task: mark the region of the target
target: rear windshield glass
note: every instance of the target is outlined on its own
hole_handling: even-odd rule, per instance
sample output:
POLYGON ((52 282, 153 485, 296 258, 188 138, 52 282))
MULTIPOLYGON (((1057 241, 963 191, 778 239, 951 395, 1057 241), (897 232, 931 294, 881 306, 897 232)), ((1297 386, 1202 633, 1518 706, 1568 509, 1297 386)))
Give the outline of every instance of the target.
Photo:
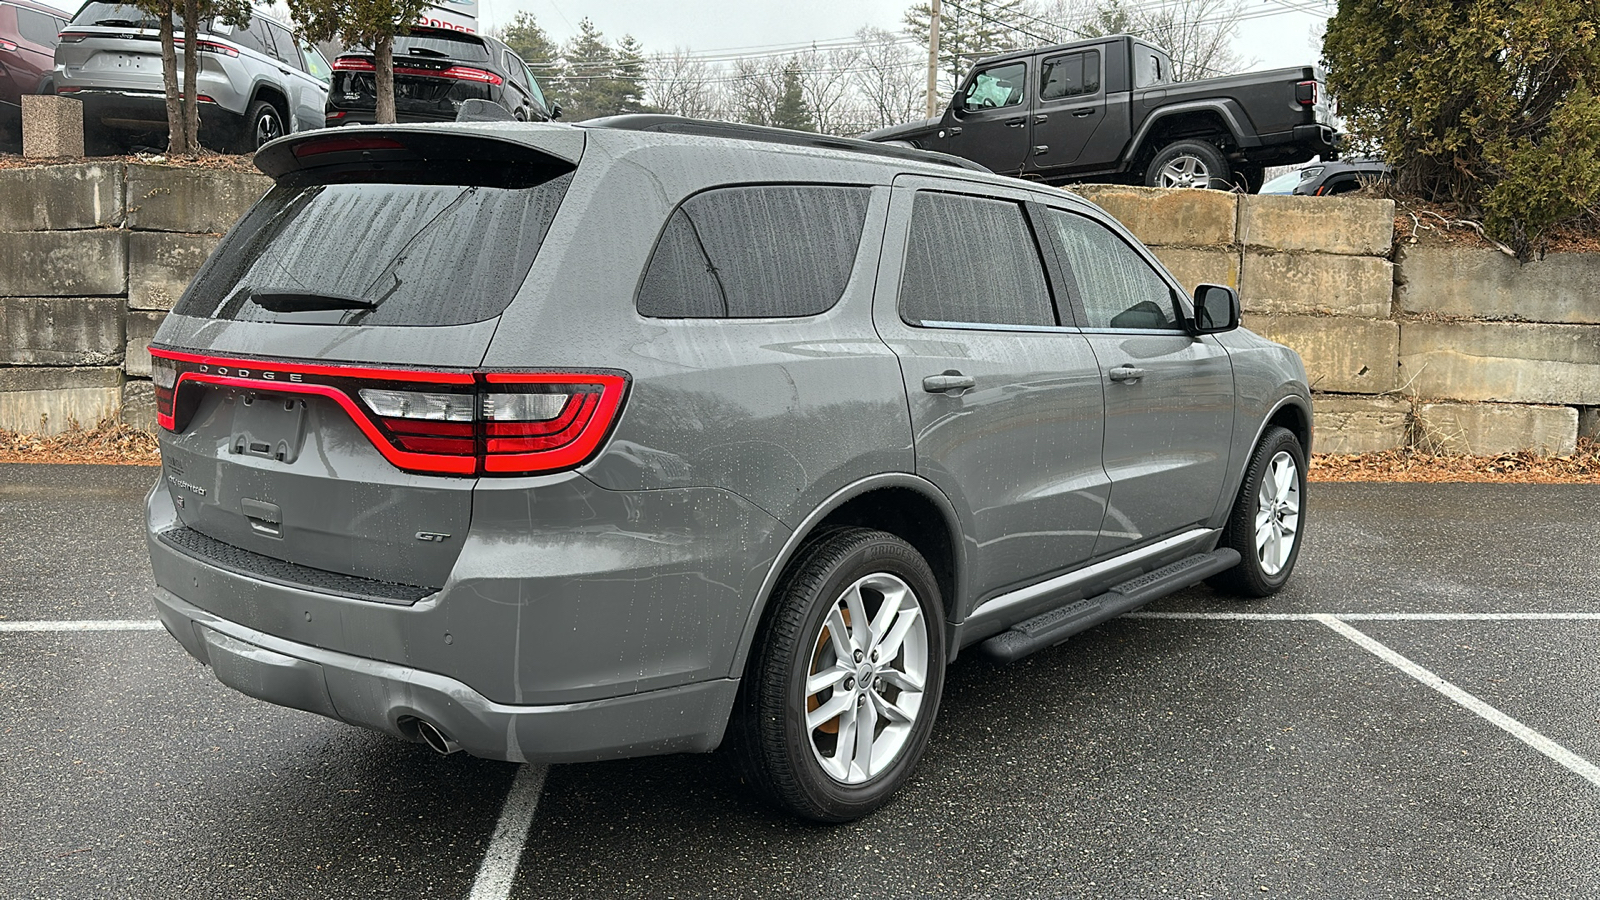
POLYGON ((507 307, 526 276, 572 177, 569 173, 527 188, 405 183, 358 183, 281 185, 273 189, 224 239, 173 310, 178 314, 204 318, 308 324, 437 326, 473 323, 499 315, 507 307))
POLYGON ((465 35, 457 36, 434 34, 412 34, 408 35, 396 35, 394 43, 394 53, 396 57, 417 56, 452 59, 462 61, 488 62, 491 58, 488 49, 479 39, 465 35))
MULTIPOLYGON (((159 28, 159 20, 156 16, 135 6, 106 3, 92 2, 85 5, 72 20, 72 25, 138 28, 159 28)), ((181 13, 176 10, 173 14, 174 25, 181 31, 182 24, 181 13)), ((207 31, 208 18, 203 18, 201 32, 207 31)))

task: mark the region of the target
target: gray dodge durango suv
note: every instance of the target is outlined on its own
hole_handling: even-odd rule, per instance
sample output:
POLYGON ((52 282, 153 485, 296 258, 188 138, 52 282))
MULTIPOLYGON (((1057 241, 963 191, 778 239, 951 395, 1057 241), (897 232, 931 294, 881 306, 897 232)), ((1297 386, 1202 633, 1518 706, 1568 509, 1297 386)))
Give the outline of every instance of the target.
POLYGON ((906 780, 929 741, 948 664, 964 651, 1010 661, 1199 580, 1244 596, 1270 595, 1287 581, 1300 549, 1312 408, 1299 357, 1241 328, 1233 291, 1206 285, 1192 299, 1122 226, 1085 201, 932 153, 763 129, 640 115, 569 125, 512 123, 359 127, 279 139, 256 156, 277 184, 224 238, 152 343, 164 472, 148 500, 149 544, 165 628, 224 683, 253 696, 454 751, 509 761, 577 761, 733 747, 745 779, 768 800, 806 819, 842 822, 871 812, 906 780))

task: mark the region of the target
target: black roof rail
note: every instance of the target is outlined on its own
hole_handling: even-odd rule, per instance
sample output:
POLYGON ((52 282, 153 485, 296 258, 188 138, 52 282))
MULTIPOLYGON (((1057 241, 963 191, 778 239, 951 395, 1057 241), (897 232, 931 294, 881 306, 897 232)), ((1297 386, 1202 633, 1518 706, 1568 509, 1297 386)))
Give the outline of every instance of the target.
POLYGON ((714 137, 854 152, 875 156, 943 165, 991 174, 991 170, 970 160, 939 152, 900 147, 853 138, 826 135, 765 126, 697 119, 661 114, 627 114, 587 120, 576 124, 582 127, 596 127, 714 137))

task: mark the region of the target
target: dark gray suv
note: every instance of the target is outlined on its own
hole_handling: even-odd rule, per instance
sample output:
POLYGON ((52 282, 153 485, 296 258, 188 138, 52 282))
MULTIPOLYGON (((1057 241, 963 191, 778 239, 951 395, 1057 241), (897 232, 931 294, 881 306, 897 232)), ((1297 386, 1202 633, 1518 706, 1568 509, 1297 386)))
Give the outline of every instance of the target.
POLYGON ((276 140, 256 160, 278 183, 222 241, 152 343, 164 471, 147 504, 160 619, 223 683, 260 698, 454 751, 510 761, 582 761, 733 746, 747 781, 776 804, 815 821, 847 821, 875 809, 907 778, 930 738, 947 665, 965 650, 1009 661, 1201 579, 1245 596, 1267 595, 1285 584, 1299 550, 1312 411, 1296 354, 1240 328, 1234 292, 1205 286, 1193 300, 1121 226, 1087 202, 930 153, 775 131, 648 116, 587 123, 359 127, 276 140))

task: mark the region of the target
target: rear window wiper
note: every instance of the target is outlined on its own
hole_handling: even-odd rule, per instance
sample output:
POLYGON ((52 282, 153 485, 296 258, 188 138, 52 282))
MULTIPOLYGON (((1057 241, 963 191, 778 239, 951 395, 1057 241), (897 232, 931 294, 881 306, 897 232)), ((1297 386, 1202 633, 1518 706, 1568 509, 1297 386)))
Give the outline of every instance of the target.
POLYGON ((136 20, 124 19, 103 19, 94 21, 94 26, 121 27, 142 27, 147 23, 156 23, 153 19, 136 20))
POLYGON ((429 48, 423 47, 411 47, 408 52, 412 55, 427 56, 437 58, 449 58, 449 54, 429 48))
POLYGON ((250 301, 272 312, 290 312, 351 309, 372 310, 378 308, 378 302, 354 297, 298 291, 267 291, 251 293, 249 297, 250 301))

